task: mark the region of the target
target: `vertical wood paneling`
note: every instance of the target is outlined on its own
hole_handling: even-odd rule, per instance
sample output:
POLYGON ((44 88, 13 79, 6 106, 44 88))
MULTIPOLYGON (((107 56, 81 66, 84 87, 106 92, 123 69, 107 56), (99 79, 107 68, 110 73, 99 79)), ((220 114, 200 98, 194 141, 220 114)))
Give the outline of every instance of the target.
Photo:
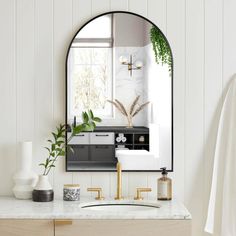
POLYGON ((203 212, 204 170, 204 154, 203 150, 204 140, 204 1, 188 0, 190 1, 186 1, 186 69, 186 84, 185 101, 186 105, 185 116, 185 202, 192 214, 193 218, 199 220, 193 221, 192 228, 193 236, 201 235, 203 231, 203 212))
POLYGON ((129 0, 129 5, 128 7, 129 11, 136 13, 143 16, 147 16, 147 0, 129 0))
POLYGON ((65 67, 66 55, 68 47, 72 37, 73 37, 72 32, 72 0, 54 0, 54 42, 53 46, 54 58, 54 73, 53 84, 54 88, 53 95, 54 95, 53 100, 54 110, 53 108, 54 120, 57 122, 65 122, 65 67))
POLYGON ((24 0, 20 1, 16 1, 16 20, 17 24, 16 29, 17 40, 16 45, 17 46, 16 50, 17 88, 17 131, 18 141, 22 141, 33 140, 34 130, 34 115, 35 111, 34 104, 35 100, 34 99, 35 85, 34 81, 35 75, 34 70, 35 66, 34 47, 35 40, 34 31, 34 13, 35 5, 34 1, 30 0, 24 0))
MULTIPOLYGON (((136 192, 136 188, 143 187, 148 187, 148 182, 147 173, 142 173, 142 172, 140 173, 128 173, 128 197, 129 195, 132 199, 133 198, 136 192)), ((146 199, 148 195, 147 193, 143 193, 143 195, 146 199)))
POLYGON ((0 53, 1 51, 0 62, 1 67, 0 74, 0 108, 1 114, 0 131, 0 176, 2 181, 0 185, 0 193, 7 194, 11 195, 12 183, 12 175, 15 170, 16 166, 16 134, 16 96, 15 51, 15 0, 4 2, 6 1, 0 1, 0 14, 1 18, 0 23, 1 34, 0 41, 0 53))
POLYGON ((172 49, 174 66, 173 80, 174 92, 173 98, 174 102, 174 118, 173 122, 174 130, 174 168, 173 179, 174 183, 173 187, 173 191, 177 197, 183 201, 184 199, 184 173, 183 169, 185 168, 184 159, 185 138, 184 134, 185 128, 185 63, 184 65, 185 59, 185 0, 180 0, 178 1, 167 1, 167 7, 168 11, 167 18, 167 28, 166 35, 169 41, 170 45, 172 49))
POLYGON ((94 187, 101 187, 103 192, 104 197, 105 196, 109 196, 110 194, 110 177, 109 173, 96 172, 92 172, 94 173, 91 173, 91 186, 94 187))
MULTIPOLYGON (((149 19, 154 23, 161 29, 164 34, 166 34, 167 24, 166 18, 167 18, 167 0, 148 0, 147 5, 147 9, 148 19, 149 19)), ((171 11, 171 9, 168 9, 169 10, 171 11)))
POLYGON ((47 151, 42 147, 46 145, 46 141, 49 137, 51 131, 55 130, 55 126, 53 120, 53 54, 53 0, 35 0, 35 105, 34 103, 35 111, 34 150, 34 160, 33 165, 38 174, 42 172, 42 167, 39 168, 38 163, 43 162, 47 155, 47 151))
POLYGON ((231 28, 234 27, 234 23, 236 20, 235 10, 236 8, 236 2, 233 0, 224 0, 223 5, 223 36, 224 34, 223 43, 223 86, 225 90, 223 95, 225 95, 229 82, 232 78, 232 77, 236 72, 236 49, 235 45, 236 39, 236 32, 231 28))
POLYGON ((92 187, 92 180, 91 173, 89 172, 80 172, 76 173, 73 173, 73 184, 79 184, 80 186, 80 192, 81 196, 91 196, 91 192, 88 192, 87 189, 88 187, 92 187))
MULTIPOLYGON (((72 37, 72 0, 54 0, 54 24, 53 47, 54 56, 53 73, 53 108, 54 124, 65 123, 65 66, 66 54, 69 43, 72 37)), ((57 163, 57 167, 54 171, 54 190, 56 196, 62 196, 63 184, 69 184, 73 182, 72 173, 65 173, 65 158, 60 158, 57 163)))
POLYGON ((204 135, 205 143, 205 171, 204 180, 205 178, 204 187, 204 208, 203 217, 204 221, 206 220, 211 183, 213 164, 215 149, 215 145, 217 132, 220 113, 221 108, 222 104, 222 80, 223 82, 222 73, 223 70, 222 65, 222 43, 223 45, 222 37, 223 11, 222 13, 223 1, 221 0, 210 0, 205 2, 205 78, 204 111, 205 131, 204 135), (214 69, 211 68, 214 63, 214 69))
POLYGON ((92 9, 92 4, 91 0, 86 1, 80 0, 73 0, 72 5, 73 3, 72 8, 73 13, 72 20, 72 24, 73 32, 76 33, 82 25, 86 23, 87 21, 91 19, 92 9))
POLYGON ((110 0, 110 6, 112 11, 116 11, 120 10, 127 11, 128 9, 128 0, 118 0, 120 1, 114 0, 110 0))
POLYGON ((110 2, 109 0, 102 0, 96 1, 98 0, 92 0, 92 13, 93 17, 97 16, 97 15, 107 12, 109 12, 111 7, 110 2))

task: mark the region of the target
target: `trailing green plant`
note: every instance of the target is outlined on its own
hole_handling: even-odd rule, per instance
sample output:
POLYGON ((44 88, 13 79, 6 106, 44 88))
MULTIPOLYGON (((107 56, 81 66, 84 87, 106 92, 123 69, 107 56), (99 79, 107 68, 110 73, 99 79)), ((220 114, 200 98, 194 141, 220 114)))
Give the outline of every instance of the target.
POLYGON ((157 27, 153 26, 152 27, 150 30, 150 39, 152 43, 153 49, 155 56, 156 63, 158 64, 162 63, 162 65, 167 63, 169 72, 171 73, 172 69, 172 58, 171 51, 169 45, 167 41, 161 32, 157 27))
POLYGON ((74 136, 82 132, 87 131, 93 131, 96 127, 96 123, 102 122, 101 121, 100 117, 95 117, 91 109, 88 111, 82 112, 82 123, 76 126, 71 126, 71 131, 72 131, 70 136, 67 140, 67 143, 66 141, 66 137, 65 133, 67 128, 65 124, 60 124, 57 128, 56 126, 56 131, 51 133, 54 139, 50 139, 46 141, 49 143, 49 147, 45 147, 48 153, 48 155, 44 162, 39 164, 39 166, 43 166, 44 168, 43 175, 48 175, 51 169, 55 167, 55 163, 60 156, 65 156, 65 149, 68 147, 67 144, 74 136))

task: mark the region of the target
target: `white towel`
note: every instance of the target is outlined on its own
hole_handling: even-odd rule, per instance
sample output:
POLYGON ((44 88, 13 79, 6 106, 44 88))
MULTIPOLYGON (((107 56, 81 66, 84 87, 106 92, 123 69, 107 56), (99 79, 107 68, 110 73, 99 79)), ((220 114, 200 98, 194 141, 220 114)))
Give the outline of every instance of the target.
POLYGON ((212 182, 211 190, 208 208, 208 214, 206 223, 205 227, 205 231, 212 234, 219 231, 221 236, 236 236, 236 75, 231 82, 223 105, 220 118, 216 144, 212 182))

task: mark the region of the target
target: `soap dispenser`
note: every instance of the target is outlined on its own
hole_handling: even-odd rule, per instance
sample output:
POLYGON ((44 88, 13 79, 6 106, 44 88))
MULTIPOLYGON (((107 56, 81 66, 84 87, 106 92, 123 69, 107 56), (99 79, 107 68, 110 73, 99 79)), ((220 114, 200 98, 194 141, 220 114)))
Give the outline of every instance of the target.
POLYGON ((157 199, 160 200, 171 200, 172 198, 172 181, 171 179, 167 177, 168 171, 167 173, 166 167, 162 167, 164 168, 161 168, 162 172, 162 177, 158 179, 158 194, 157 199))

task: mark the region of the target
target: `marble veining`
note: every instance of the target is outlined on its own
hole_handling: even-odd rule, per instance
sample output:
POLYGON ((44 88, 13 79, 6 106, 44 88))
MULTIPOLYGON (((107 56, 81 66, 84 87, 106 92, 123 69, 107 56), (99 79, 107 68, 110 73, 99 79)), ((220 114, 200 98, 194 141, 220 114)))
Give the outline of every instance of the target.
MULTIPOLYGON (((119 212, 93 211, 86 209, 80 208, 86 203, 95 203, 94 199, 88 198, 83 198, 79 201, 73 202, 64 201, 61 199, 57 199, 52 202, 44 203, 37 203, 30 200, 18 200, 12 197, 0 197, 0 219, 192 219, 190 214, 183 204, 175 200, 171 201, 161 201, 151 200, 145 201, 145 203, 156 204, 160 205, 162 207, 152 209, 148 211, 138 211, 132 212, 132 211, 125 213, 119 212)), ((102 202, 104 203, 109 202, 110 198, 102 202)), ((97 200, 96 203, 100 203, 97 200)))

